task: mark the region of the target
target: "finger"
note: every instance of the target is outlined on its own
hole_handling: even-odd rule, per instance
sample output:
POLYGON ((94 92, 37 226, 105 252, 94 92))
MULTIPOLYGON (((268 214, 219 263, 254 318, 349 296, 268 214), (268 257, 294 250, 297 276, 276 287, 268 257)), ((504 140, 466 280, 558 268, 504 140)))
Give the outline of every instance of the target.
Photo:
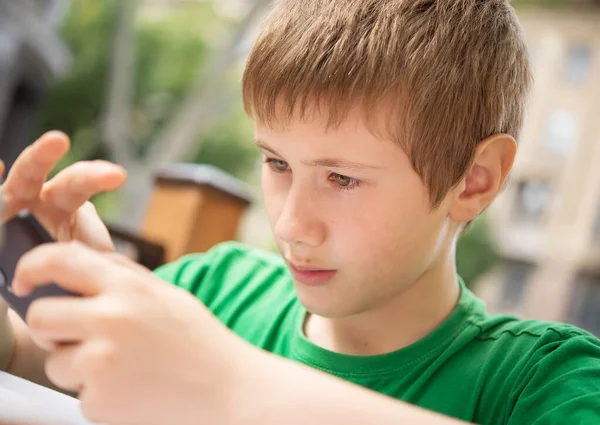
POLYGON ((113 409, 107 409, 105 405, 110 405, 110 401, 106 401, 106 394, 96 385, 86 383, 81 389, 78 394, 79 405, 82 414, 90 423, 116 423, 116 421, 109 421, 109 414, 115 410, 113 409))
POLYGON ((42 190, 41 197, 44 209, 50 207, 68 216, 72 214, 94 196, 100 193, 117 190, 125 183, 127 176, 125 169, 118 165, 105 161, 98 160, 96 161, 84 161, 78 162, 66 168, 45 184, 42 190))
POLYGON ((83 383, 81 379, 79 367, 81 363, 80 359, 84 344, 76 343, 78 344, 67 344, 59 346, 48 355, 45 365, 45 371, 49 380, 59 387, 67 391, 74 392, 80 392, 83 383))
POLYGON ((45 134, 21 153, 10 170, 5 182, 2 186, 1 190, 6 199, 7 207, 2 219, 7 219, 37 200, 48 175, 63 156, 68 152, 70 145, 68 137, 60 132, 54 131, 45 134))
POLYGON ((48 213, 42 213, 38 210, 32 211, 40 222, 50 233, 54 239, 58 242, 79 241, 98 251, 109 252, 114 251, 114 245, 110 233, 96 211, 95 206, 90 202, 85 202, 70 218, 60 217, 62 213, 56 214, 56 211, 48 211, 48 213))
POLYGON ((95 207, 91 202, 87 202, 74 214, 71 226, 72 232, 70 235, 60 235, 64 232, 58 232, 58 240, 74 240, 79 241, 98 251, 110 252, 114 252, 115 248, 110 234, 106 226, 98 214, 95 207), (66 239, 65 236, 70 236, 70 239, 66 239))
POLYGON ((40 245, 22 256, 17 265, 13 280, 13 291, 18 296, 25 296, 31 293, 35 288, 47 285, 50 282, 54 282, 65 290, 86 296, 95 296, 107 289, 108 283, 115 279, 119 271, 115 269, 116 264, 110 261, 100 253, 78 242, 54 243, 40 245), (111 276, 110 280, 105 278, 111 276))
POLYGON ((94 310, 94 299, 84 298, 58 297, 48 297, 43 299, 37 300, 29 307, 26 318, 26 322, 29 328, 37 339, 48 342, 52 344, 82 342, 88 335, 90 318, 94 310))
POLYGON ((113 253, 106 254, 108 258, 116 263, 129 269, 137 273, 143 273, 152 274, 152 271, 138 263, 135 262, 129 258, 119 253, 113 253))
POLYGON ((1 159, 0 162, 0 178, 1 180, 4 174, 5 170, 5 168, 6 168, 4 163, 1 159))

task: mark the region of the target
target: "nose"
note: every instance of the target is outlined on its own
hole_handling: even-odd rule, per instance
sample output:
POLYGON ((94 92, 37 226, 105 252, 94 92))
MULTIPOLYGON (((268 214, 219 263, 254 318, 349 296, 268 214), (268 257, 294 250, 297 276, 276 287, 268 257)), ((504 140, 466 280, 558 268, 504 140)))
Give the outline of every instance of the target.
POLYGON ((326 227, 325 223, 322 219, 322 205, 314 191, 309 191, 299 186, 292 185, 286 197, 280 214, 274 228, 274 233, 277 238, 288 244, 293 245, 302 244, 315 247, 321 245, 324 241, 326 237, 326 227))

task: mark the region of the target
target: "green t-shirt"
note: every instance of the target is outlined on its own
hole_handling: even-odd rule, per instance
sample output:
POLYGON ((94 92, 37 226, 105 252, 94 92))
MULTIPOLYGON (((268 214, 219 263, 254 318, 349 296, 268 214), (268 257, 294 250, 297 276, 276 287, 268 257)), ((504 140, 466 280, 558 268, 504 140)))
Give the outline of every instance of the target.
POLYGON ((225 324, 248 342, 276 354, 311 366, 373 390, 422 407, 477 424, 560 425, 600 424, 600 341, 590 334, 570 325, 532 321, 521 321, 511 317, 486 313, 483 303, 461 283, 461 295, 457 306, 445 322, 423 339, 407 347, 389 354, 366 357, 343 355, 328 351, 313 344, 304 337, 302 327, 306 312, 295 295, 291 277, 282 258, 278 255, 252 249, 237 243, 223 243, 202 254, 189 255, 156 271, 161 278, 189 291, 205 304, 225 324))

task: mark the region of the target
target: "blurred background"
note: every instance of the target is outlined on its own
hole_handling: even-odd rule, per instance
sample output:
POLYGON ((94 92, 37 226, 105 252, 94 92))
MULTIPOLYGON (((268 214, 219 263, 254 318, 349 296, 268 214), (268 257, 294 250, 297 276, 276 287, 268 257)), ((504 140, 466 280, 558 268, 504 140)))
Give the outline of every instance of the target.
MULTIPOLYGON (((223 240, 234 239, 265 249, 274 249, 259 190, 259 155, 252 142, 252 123, 244 116, 241 101, 240 79, 245 59, 270 1, 263 0, 0 0, 0 157, 10 166, 19 153, 42 132, 57 128, 71 135, 73 148, 55 172, 78 160, 107 159, 127 167, 129 179, 125 189, 93 199, 121 249, 151 268, 189 252, 202 251, 223 240)), ((487 302, 489 310, 511 313, 521 317, 571 322, 600 336, 600 166, 600 8, 600 0, 514 0, 530 47, 536 82, 528 108, 526 124, 515 169, 504 193, 459 241, 458 268, 470 287, 487 302)))

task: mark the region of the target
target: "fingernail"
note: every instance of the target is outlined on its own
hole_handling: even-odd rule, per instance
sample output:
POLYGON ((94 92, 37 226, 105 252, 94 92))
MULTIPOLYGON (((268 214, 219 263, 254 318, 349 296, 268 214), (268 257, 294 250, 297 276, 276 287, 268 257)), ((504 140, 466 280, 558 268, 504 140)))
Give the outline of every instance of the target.
POLYGON ((54 137, 67 138, 67 135, 63 132, 59 130, 49 130, 42 136, 47 137, 54 137))

